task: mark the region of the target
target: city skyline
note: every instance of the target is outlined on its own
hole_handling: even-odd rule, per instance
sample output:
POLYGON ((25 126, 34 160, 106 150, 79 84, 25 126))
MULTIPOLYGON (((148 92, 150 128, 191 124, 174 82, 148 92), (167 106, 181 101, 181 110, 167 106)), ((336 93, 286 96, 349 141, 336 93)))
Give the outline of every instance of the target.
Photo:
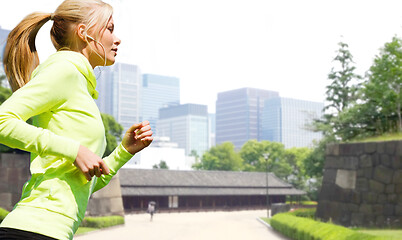
MULTIPOLYGON (((170 1, 108 0, 115 8, 116 35, 123 39, 116 58, 119 62, 137 65, 146 73, 177 77, 182 81, 181 103, 194 103, 208 105, 209 112, 215 112, 216 94, 220 92, 245 87, 268 89, 281 92, 281 96, 313 101, 323 102, 325 98, 325 86, 328 85, 327 76, 332 67, 339 40, 349 44, 359 74, 363 74, 370 66, 379 49, 394 36, 401 34, 402 16, 398 11, 402 6, 402 2, 394 0, 350 1, 342 0, 334 2, 311 0, 301 1, 289 0, 285 1, 241 0, 234 1, 222 0, 188 1, 174 0, 170 1)), ((61 0, 24 1, 8 1, 6 7, 0 9, 0 26, 6 29, 11 29, 24 17, 33 11, 53 12, 61 0)), ((40 57, 45 57, 52 48, 49 37, 50 22, 39 32, 37 44, 40 57)))
POLYGON ((278 97, 265 100, 262 116, 262 135, 261 139, 276 142, 281 142, 286 148, 299 147, 313 147, 314 142, 318 142, 323 136, 321 132, 312 131, 311 126, 315 119, 321 119, 323 114, 322 111, 324 104, 323 103, 307 101, 297 99, 278 97))

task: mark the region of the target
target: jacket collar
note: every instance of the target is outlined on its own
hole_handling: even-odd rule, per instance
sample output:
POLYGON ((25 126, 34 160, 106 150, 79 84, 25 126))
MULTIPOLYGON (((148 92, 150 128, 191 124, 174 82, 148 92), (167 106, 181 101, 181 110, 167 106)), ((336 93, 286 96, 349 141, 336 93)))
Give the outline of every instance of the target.
POLYGON ((73 64, 75 65, 79 72, 83 74, 87 81, 87 85, 88 91, 93 98, 96 99, 98 98, 98 91, 96 91, 96 87, 97 83, 95 75, 93 69, 88 60, 84 55, 78 52, 72 51, 62 50, 57 52, 56 51, 55 55, 62 55, 63 59, 65 59, 69 61, 73 64))

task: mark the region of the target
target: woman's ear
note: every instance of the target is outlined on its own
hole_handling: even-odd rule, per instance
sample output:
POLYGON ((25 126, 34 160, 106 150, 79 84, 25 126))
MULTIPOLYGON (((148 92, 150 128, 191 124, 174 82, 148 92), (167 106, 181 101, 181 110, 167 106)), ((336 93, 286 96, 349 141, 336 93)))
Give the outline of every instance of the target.
POLYGON ((78 24, 76 28, 76 32, 79 39, 85 42, 87 42, 87 38, 86 25, 84 24, 78 24))

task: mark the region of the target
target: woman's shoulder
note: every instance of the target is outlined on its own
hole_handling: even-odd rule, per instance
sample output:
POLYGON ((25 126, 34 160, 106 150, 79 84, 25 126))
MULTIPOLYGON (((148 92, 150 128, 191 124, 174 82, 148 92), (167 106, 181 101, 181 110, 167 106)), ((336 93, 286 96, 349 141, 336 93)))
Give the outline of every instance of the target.
POLYGON ((50 56, 34 70, 31 76, 31 80, 27 84, 34 84, 35 81, 38 84, 46 84, 48 87, 74 89, 77 87, 82 87, 87 89, 88 82, 89 80, 94 81, 95 77, 93 70, 85 56, 80 53, 71 51, 58 51, 50 56))
POLYGON ((58 51, 47 58, 46 61, 41 64, 34 70, 33 74, 50 68, 51 70, 55 69, 60 68, 59 70, 66 71, 66 70, 73 71, 85 72, 85 73, 89 74, 93 72, 92 68, 89 63, 89 62, 85 56, 78 52, 73 51, 61 50, 63 51, 58 51))
POLYGON ((65 54, 60 54, 60 52, 56 52, 50 56, 33 71, 31 79, 35 78, 38 75, 42 75, 57 74, 59 77, 61 74, 72 73, 77 72, 78 71, 72 62, 67 57, 65 54))

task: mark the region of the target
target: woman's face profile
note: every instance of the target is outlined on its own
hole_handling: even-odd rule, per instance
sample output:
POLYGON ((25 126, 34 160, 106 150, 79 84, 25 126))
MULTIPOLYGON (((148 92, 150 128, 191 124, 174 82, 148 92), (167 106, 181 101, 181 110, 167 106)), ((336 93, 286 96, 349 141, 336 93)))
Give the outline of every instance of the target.
POLYGON ((122 41, 114 35, 114 21, 112 15, 107 24, 106 29, 102 30, 100 34, 98 39, 94 39, 97 41, 92 41, 90 42, 92 49, 98 53, 102 58, 98 56, 94 56, 94 61, 92 65, 95 66, 104 66, 106 57, 106 66, 114 64, 117 53, 118 47, 122 41))

